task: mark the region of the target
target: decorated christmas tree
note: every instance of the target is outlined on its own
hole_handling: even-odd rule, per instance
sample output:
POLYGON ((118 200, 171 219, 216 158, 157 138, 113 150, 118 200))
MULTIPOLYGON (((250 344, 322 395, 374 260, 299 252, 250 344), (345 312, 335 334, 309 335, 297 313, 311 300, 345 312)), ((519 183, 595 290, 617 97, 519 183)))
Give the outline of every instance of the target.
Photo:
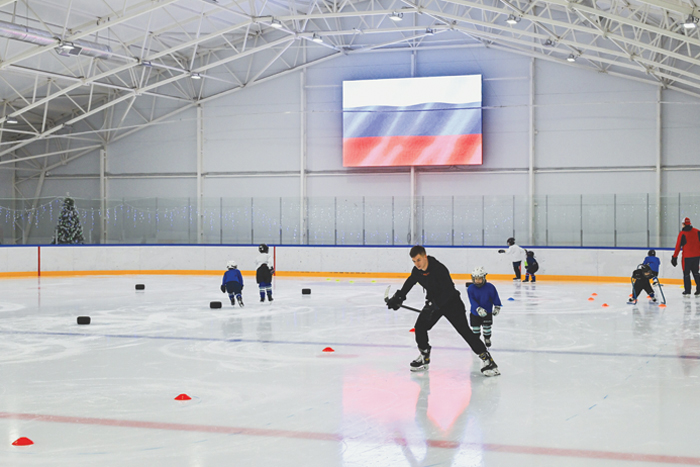
POLYGON ((73 199, 69 197, 65 198, 63 208, 58 221, 54 238, 51 244, 84 244, 83 232, 78 213, 75 208, 75 203, 73 199))

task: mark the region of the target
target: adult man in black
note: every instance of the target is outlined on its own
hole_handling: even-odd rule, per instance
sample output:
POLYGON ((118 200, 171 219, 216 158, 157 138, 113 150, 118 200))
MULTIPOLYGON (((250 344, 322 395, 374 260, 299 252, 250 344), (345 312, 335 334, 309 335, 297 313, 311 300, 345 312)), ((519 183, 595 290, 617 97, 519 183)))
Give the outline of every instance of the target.
POLYGON ((432 256, 428 256, 424 247, 417 245, 410 250, 410 255, 414 264, 411 274, 400 289, 387 302, 388 307, 395 310, 400 308, 407 294, 417 282, 426 290, 426 303, 415 322, 415 337, 420 353, 419 357, 411 363, 411 371, 427 370, 430 362, 430 347, 428 339, 428 333, 442 316, 446 317, 451 324, 464 339, 483 362, 482 373, 487 376, 495 376, 500 374, 498 367, 490 355, 484 343, 472 331, 467 320, 465 307, 446 267, 432 256))

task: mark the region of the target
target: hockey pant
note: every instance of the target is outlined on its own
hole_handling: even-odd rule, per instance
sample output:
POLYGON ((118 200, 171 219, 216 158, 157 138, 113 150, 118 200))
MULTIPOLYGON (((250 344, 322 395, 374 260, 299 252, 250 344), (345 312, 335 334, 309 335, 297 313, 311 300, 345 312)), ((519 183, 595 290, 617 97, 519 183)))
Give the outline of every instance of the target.
POLYGON ((513 267, 515 274, 516 277, 519 281, 521 278, 521 265, 522 261, 516 261, 518 262, 513 262, 513 267))
POLYGON ((264 301, 265 297, 266 293, 268 298, 270 301, 272 298, 272 286, 270 282, 260 282, 258 283, 260 296, 261 301, 264 301))
POLYGON ((696 291, 700 291, 700 275, 699 271, 700 263, 700 257, 695 257, 685 258, 685 256, 682 260, 683 273, 684 289, 686 294, 689 294, 691 291, 691 282, 690 277, 692 273, 696 286, 696 291))
POLYGON ((432 329, 437 322, 444 316, 467 343, 475 354, 479 355, 487 351, 485 344, 472 331, 467 321, 465 306, 460 297, 452 300, 436 311, 431 312, 421 311, 415 323, 415 337, 418 348, 424 350, 429 348, 429 344, 428 331, 432 329))
POLYGON ((487 316, 483 318, 477 315, 470 313, 469 318, 471 327, 473 332, 476 336, 480 336, 481 332, 481 328, 483 327, 483 334, 485 338, 490 338, 492 334, 492 330, 493 318, 492 314, 487 314, 487 316))
POLYGON ((642 290, 646 291, 649 296, 654 297, 654 292, 649 279, 636 279, 634 283, 634 297, 637 298, 639 297, 642 290))
POLYGON ((243 285, 235 281, 231 281, 226 283, 226 290, 228 293, 229 299, 233 302, 234 298, 242 298, 241 294, 242 292, 243 285))

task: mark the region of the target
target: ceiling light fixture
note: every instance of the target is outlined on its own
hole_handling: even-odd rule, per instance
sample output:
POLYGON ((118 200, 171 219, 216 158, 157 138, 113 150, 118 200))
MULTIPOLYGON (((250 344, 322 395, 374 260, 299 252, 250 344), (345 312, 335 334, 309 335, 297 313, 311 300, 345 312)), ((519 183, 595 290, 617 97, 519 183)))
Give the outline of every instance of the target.
POLYGON ((283 26, 280 20, 276 19, 273 18, 271 22, 270 26, 276 29, 281 29, 283 26))
POLYGON ((323 38, 317 34, 315 33, 313 33, 311 40, 314 42, 319 43, 323 43, 323 38))
POLYGON ((431 28, 426 28, 426 34, 430 35, 435 34, 435 30, 431 28))
POLYGON ((698 18, 691 14, 690 14, 686 20, 682 23, 683 28, 688 29, 693 29, 697 27, 698 19, 698 18))
POLYGON ((567 61, 570 62, 575 62, 576 60, 576 56, 572 53, 567 57, 567 61))
POLYGON ((517 24, 520 20, 521 18, 512 14, 510 14, 506 21, 507 24, 513 25, 517 24))
POLYGON ((398 22, 402 21, 403 17, 403 12, 398 12, 394 11, 389 15, 389 19, 390 19, 393 21, 398 22))
POLYGON ((8 116, 6 119, 6 123, 9 124, 17 124, 18 122, 18 120, 14 117, 8 116))
POLYGON ((190 76, 192 80, 198 80, 202 78, 201 74, 196 72, 192 72, 190 76))

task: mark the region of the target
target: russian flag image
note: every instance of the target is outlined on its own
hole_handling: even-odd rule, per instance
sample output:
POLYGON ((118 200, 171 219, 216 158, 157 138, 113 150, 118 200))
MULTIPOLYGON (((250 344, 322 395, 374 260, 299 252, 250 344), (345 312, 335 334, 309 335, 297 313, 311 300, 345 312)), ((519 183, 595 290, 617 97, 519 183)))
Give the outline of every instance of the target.
POLYGON ((353 81, 343 82, 343 167, 417 166, 446 165, 480 165, 482 161, 481 75, 353 81))

